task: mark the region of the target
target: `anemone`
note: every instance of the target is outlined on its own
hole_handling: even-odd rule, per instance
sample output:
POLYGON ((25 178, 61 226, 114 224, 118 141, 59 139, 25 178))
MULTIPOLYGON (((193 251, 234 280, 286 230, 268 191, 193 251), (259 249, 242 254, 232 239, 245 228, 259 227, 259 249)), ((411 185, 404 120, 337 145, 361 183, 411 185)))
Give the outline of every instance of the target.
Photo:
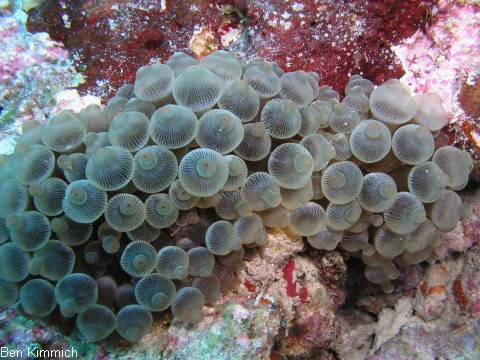
POLYGON ((125 104, 124 111, 127 112, 138 112, 143 114, 149 119, 150 119, 155 111, 155 106, 151 103, 141 100, 137 98, 132 98, 125 104))
POLYGON ((117 283, 113 277, 109 276, 102 276, 96 280, 98 291, 98 295, 97 304, 106 306, 108 308, 113 308, 113 305, 118 289, 117 283))
MULTIPOLYGON (((83 143, 85 146, 85 155, 87 159, 97 150, 102 147, 111 146, 111 144, 108 138, 108 132, 98 132, 100 133, 92 132, 88 132, 84 138, 83 143)), ((68 167, 70 163, 68 161, 64 167, 68 167)), ((63 168, 60 163, 59 165, 57 160, 57 164, 63 168)))
POLYGON ((342 239, 344 232, 342 231, 338 231, 330 229, 327 225, 317 233, 309 236, 307 236, 307 241, 313 248, 321 250, 325 250, 330 251, 335 249, 342 239))
POLYGON ((29 275, 28 268, 28 264, 30 260, 30 255, 19 248, 12 243, 8 242, 0 245, 0 262, 2 265, 0 268, 0 278, 5 281, 12 282, 18 282, 24 280, 29 275))
POLYGON ((361 161, 367 163, 374 163, 379 161, 387 155, 391 147, 391 135, 386 125, 376 120, 364 120, 353 131, 349 140, 351 150, 354 156, 361 161))
POLYGON ((187 251, 188 259, 189 259, 188 274, 191 276, 209 277, 212 273, 215 262, 215 257, 207 248, 203 247, 196 247, 187 251))
POLYGON ((329 86, 328 85, 324 85, 319 88, 317 99, 318 100, 325 101, 329 101, 333 100, 337 103, 339 102, 340 98, 340 97, 339 93, 334 90, 329 86))
POLYGON ((116 327, 116 316, 108 307, 101 305, 94 305, 77 315, 76 324, 80 332, 87 341, 94 342, 99 341, 104 339, 114 331, 116 327))
POLYGON ((224 191, 232 191, 240 188, 244 184, 246 179, 248 175, 248 167, 243 159, 235 155, 225 155, 224 158, 228 165, 228 178, 225 184, 222 189, 224 191))
POLYGON ((280 188, 280 194, 282 199, 281 204, 286 209, 291 211, 305 205, 307 203, 313 198, 313 187, 311 179, 306 185, 298 189, 292 189, 280 188))
POLYGON ((195 196, 187 192, 182 186, 179 180, 177 178, 171 185, 168 192, 169 197, 170 201, 173 205, 173 206, 179 210, 187 210, 191 209, 196 206, 200 198, 197 196, 195 196))
POLYGON ((41 134, 41 141, 47 148, 53 151, 62 153, 67 152, 79 146, 83 141, 87 131, 85 124, 81 120, 64 113, 60 114, 52 117, 46 125, 42 127, 41 134))
POLYGON ((297 134, 301 127, 302 123, 301 115, 296 104, 290 100, 280 99, 272 99, 266 103, 261 112, 260 121, 264 124, 268 134, 273 138, 284 139, 291 137, 297 134))
POLYGON ((206 233, 205 237, 205 241, 207 249, 212 253, 216 255, 225 255, 234 250, 239 250, 242 244, 241 238, 235 234, 234 227, 229 221, 221 220, 210 225, 206 233))
POLYGON ((399 82, 395 82, 382 85, 373 90, 369 98, 371 112, 373 116, 383 122, 396 125, 405 123, 413 118, 417 110, 417 106, 415 100, 399 82))
POLYGON ((437 239, 439 238, 436 232, 437 229, 434 224, 431 220, 427 218, 418 228, 411 233, 405 244, 405 248, 407 252, 414 253, 420 251, 428 245, 436 243, 437 239))
POLYGON ((134 161, 132 156, 128 149, 118 146, 108 146, 98 149, 89 159, 85 171, 87 179, 96 187, 108 191, 112 191, 120 189, 129 183, 133 176, 134 172, 134 161))
POLYGON ((381 267, 384 271, 384 275, 390 279, 397 279, 400 275, 400 273, 393 263, 391 258, 386 257, 382 255, 376 251, 374 251, 370 254, 362 253, 361 257, 363 262, 368 266, 373 267, 381 267))
POLYGON ((75 252, 67 245, 61 241, 49 239, 40 249, 33 252, 33 256, 29 262, 28 267, 30 274, 35 275, 40 275, 48 280, 57 281, 71 273, 75 263, 75 252))
POLYGON ((196 149, 189 152, 182 160, 179 165, 178 176, 182 187, 191 194, 197 196, 202 197, 211 196, 218 192, 225 184, 228 179, 228 165, 225 159, 216 151, 209 149, 196 149))
POLYGON ((18 298, 19 292, 17 284, 14 282, 7 281, 0 277, 0 307, 5 307, 13 305, 17 300, 18 298))
POLYGON ((317 172, 325 168, 328 164, 336 155, 335 147, 331 145, 328 141, 323 135, 314 133, 316 134, 310 134, 306 136, 301 140, 299 144, 306 148, 312 157, 313 161, 313 171, 317 172))
POLYGON ((255 172, 248 177, 240 189, 241 199, 249 203, 254 211, 259 211, 278 206, 281 202, 280 188, 276 183, 273 177, 269 173, 263 172, 255 172))
POLYGON ((444 173, 448 176, 447 186, 453 190, 459 190, 463 189, 468 181, 468 177, 470 172, 473 168, 472 158, 468 152, 460 150, 452 146, 445 146, 437 149, 433 155, 432 160, 441 170, 444 173))
POLYGON ((104 216, 107 223, 115 230, 124 232, 133 230, 139 227, 145 221, 147 213, 146 205, 137 197, 134 195, 124 193, 115 195, 108 200, 105 210, 104 216))
POLYGON ((246 245, 261 245, 267 240, 268 236, 265 229, 262 219, 259 215, 255 214, 249 214, 241 217, 234 222, 234 231, 237 236, 242 239, 242 243, 246 245))
POLYGON ((184 287, 178 291, 172 304, 172 313, 175 319, 189 323, 196 324, 203 320, 204 317, 203 312, 203 306, 205 303, 205 298, 201 291, 194 287, 184 287))
POLYGON ((8 241, 9 239, 9 231, 7 227, 6 226, 6 220, 0 218, 0 245, 8 241))
POLYGON ((352 201, 342 204, 331 203, 328 205, 326 210, 327 226, 333 230, 340 231, 345 230, 352 226, 359 219, 361 215, 361 208, 357 200, 352 200, 352 201))
POLYGON ((398 234, 407 234, 415 230, 426 218, 426 212, 422 203, 413 195, 407 192, 400 192, 395 196, 393 204, 384 212, 384 220, 387 227, 398 234))
POLYGON ((370 110, 369 105, 369 99, 364 92, 364 89, 360 86, 356 85, 356 86, 351 87, 341 103, 351 108, 357 112, 362 119, 366 119, 370 110))
POLYGON ((198 129, 195 138, 197 144, 203 148, 214 150, 223 155, 232 151, 242 142, 244 133, 241 120, 234 114, 227 110, 217 109, 212 109, 203 114, 199 120, 198 129))
POLYGON ((217 51, 198 61, 183 53, 176 53, 163 65, 144 66, 138 70, 134 84, 122 85, 103 109, 94 103, 76 113, 68 109, 50 118, 48 124, 26 122, 13 154, 0 156, 0 306, 14 306, 20 296, 18 311, 31 317, 50 315, 58 302, 62 317, 76 317, 77 327, 87 342, 101 341, 107 346, 120 337, 135 344, 152 328, 152 311, 161 320, 169 306, 176 320, 196 324, 203 319, 203 303, 215 303, 222 293, 236 286, 235 273, 243 270, 244 262, 268 247, 267 228, 290 228, 289 233, 307 238, 309 252, 332 251, 339 247, 365 264, 365 278, 390 293, 395 289, 391 281, 401 276, 399 268, 434 260, 433 250, 444 241, 444 235, 473 210, 453 191, 465 188, 474 164, 469 153, 444 144, 436 138, 448 118, 436 94, 413 95, 397 80, 389 80, 376 88, 372 82, 356 74, 348 80, 344 97, 327 85, 319 86, 320 76, 313 72, 284 72, 277 64, 257 57, 249 63, 238 61, 232 53, 217 51))
POLYGON ((243 125, 244 135, 242 141, 234 150, 235 154, 245 160, 250 161, 258 161, 265 158, 269 154, 271 147, 271 139, 267 131, 267 129, 263 123, 254 123, 252 124, 247 124, 243 125))
POLYGON ((290 220, 289 227, 292 232, 293 233, 300 236, 311 236, 319 232, 325 228, 327 224, 327 220, 325 211, 322 206, 316 203, 312 202, 308 202, 308 203, 292 211, 290 215, 290 220))
POLYGON ((405 125, 396 130, 392 138, 392 150, 396 157, 405 164, 413 165, 422 163, 430 159, 434 151, 434 139, 430 132, 424 127, 413 124, 405 125))
POLYGON ((155 145, 145 147, 136 153, 134 157, 134 164, 135 164, 132 182, 138 190, 148 193, 156 193, 164 190, 170 186, 176 178, 178 170, 178 165, 175 155, 169 150, 156 145, 155 145))
POLYGON ((260 98, 257 92, 244 80, 236 80, 227 85, 223 90, 222 95, 218 102, 219 109, 227 110, 236 115, 243 123, 251 121, 257 116, 260 108, 260 98), (238 101, 239 97, 243 101, 238 101))
POLYGON ((223 80, 208 69, 202 67, 197 65, 191 65, 182 71, 175 79, 173 84, 172 94, 176 104, 190 108, 194 113, 201 113, 212 108, 217 103, 221 96, 223 88, 223 80))
POLYGON ((306 72, 299 70, 299 71, 284 73, 280 78, 281 87, 280 92, 280 96, 285 99, 291 100, 298 105, 303 106, 309 105, 313 101, 314 97, 313 90, 310 84, 310 80, 309 76, 306 72))
POLYGON ((159 65, 144 66, 138 69, 135 79, 134 90, 136 96, 143 101, 152 102, 159 102, 169 97, 173 89, 175 76, 171 68, 163 64, 157 64, 159 65))
POLYGON ((69 318, 74 316, 75 314, 83 312, 96 303, 98 296, 98 289, 95 280, 86 274, 76 273, 65 276, 55 285, 55 300, 59 305, 61 314, 65 317, 69 318))
POLYGON ((29 194, 27 188, 23 185, 17 182, 13 179, 7 179, 0 184, 0 191, 2 195, 2 200, 0 203, 0 218, 5 219, 10 215, 22 213, 26 210, 29 203, 29 194))
POLYGON ((128 274, 134 277, 143 277, 148 275, 156 268, 157 262, 157 253, 154 247, 150 244, 143 241, 136 241, 128 244, 125 248, 120 259, 120 264, 123 270, 128 274))
POLYGON ((112 262, 113 258, 113 254, 108 254, 104 249, 102 241, 93 241, 89 241, 83 249, 83 258, 86 264, 90 266, 95 267, 100 269, 106 267, 112 262))
POLYGON ((314 167, 312 157, 306 148, 301 145, 292 143, 284 143, 286 144, 279 145, 271 154, 268 161, 268 171, 276 183, 280 186, 289 189, 298 189, 306 185, 310 180, 314 167))
POLYGON ((230 52, 222 50, 218 50, 202 58, 199 62, 200 66, 209 70, 213 73, 221 78, 226 85, 232 82, 241 78, 242 74, 242 67, 230 52))
POLYGON ((256 212, 261 218, 265 226, 274 228, 276 227, 283 228, 287 226, 290 222, 290 212, 280 205, 275 207, 268 208, 262 211, 258 211, 256 212))
POLYGON ((366 96, 369 97, 373 91, 374 89, 374 85, 370 80, 366 79, 365 79, 359 75, 353 75, 349 80, 345 88, 345 94, 348 95, 352 89, 356 86, 360 87, 366 96))
POLYGON ((198 61, 196 60, 192 57, 182 52, 176 52, 166 61, 165 65, 169 66, 172 70, 175 76, 177 76, 184 70, 189 66, 198 64, 198 61))
POLYGON ((14 153, 13 170, 13 176, 20 184, 27 185, 40 182, 48 178, 53 173, 55 162, 55 157, 52 151, 43 145, 30 145, 23 143, 17 143, 14 153))
POLYGON ((19 293, 20 303, 24 311, 31 316, 42 317, 49 315, 55 308, 57 304, 55 300, 54 289, 53 285, 47 281, 42 279, 32 279, 25 283, 21 288, 19 293))
POLYGON ((394 232, 383 224, 377 231, 374 236, 374 242, 375 248, 378 253, 383 256, 391 259, 400 254, 405 250, 405 245, 409 238, 409 235, 402 234, 398 234, 394 232))
POLYGON ((429 214, 430 218, 438 229, 443 232, 448 232, 455 228, 459 220, 468 217, 471 212, 471 206, 463 204, 461 199, 458 194, 451 190, 445 190, 438 199, 434 202, 429 210, 429 214))
POLYGON ((108 139, 112 146, 117 146, 122 147, 131 152, 136 152, 145 146, 149 138, 149 118, 141 112, 135 111, 127 111, 117 114, 111 123, 108 132, 108 139))
POLYGON ((258 96, 262 99, 266 99, 274 97, 280 92, 281 88, 281 84, 279 76, 275 73, 271 64, 264 62, 246 69, 243 75, 243 79, 257 92, 258 96))
POLYGON ((324 196, 333 203, 338 204, 345 204, 355 199, 361 192, 363 184, 363 176, 359 167, 353 163, 348 161, 341 161, 333 164, 326 168, 321 179, 321 185, 324 196))
POLYGON ((134 85, 132 84, 124 84, 118 88, 115 94, 116 97, 122 97, 127 99, 131 98, 134 94, 134 85))
POLYGON ((118 287, 116 293, 114 294, 115 298, 115 303, 118 308, 121 309, 129 305, 133 305, 137 304, 134 287, 129 283, 125 283, 119 286, 118 287))
POLYGON ((188 275, 189 261, 189 257, 185 251, 177 247, 173 246, 166 246, 159 251, 157 255, 157 264, 156 269, 158 274, 165 276, 170 279, 174 279, 181 280, 185 279, 188 275))
POLYGON ((315 134, 323 124, 326 120, 323 113, 319 113, 316 109, 311 106, 300 106, 299 109, 301 115, 302 121, 301 126, 297 134, 303 137, 311 134, 315 134))
MULTIPOLYGON (((338 133, 330 138, 329 143, 333 148, 334 152, 333 153, 333 158, 338 161, 345 161, 351 158, 353 154, 350 147, 349 139, 349 135, 342 133, 338 133)), ((323 134, 324 136, 327 134, 323 134)))
POLYGON ((144 335, 148 333, 153 323, 153 319, 149 310, 142 306, 132 304, 124 307, 117 313, 116 320, 116 330, 123 338, 132 343, 138 342, 144 335))
POLYGON ((147 309, 156 312, 165 310, 171 305, 174 300, 176 293, 175 285, 173 283, 170 279, 160 274, 151 274, 142 278, 135 286, 135 296, 139 304, 143 306, 147 309))
POLYGON ((387 276, 384 267, 378 267, 366 266, 364 270, 364 274, 368 281, 375 284, 379 284, 381 286, 384 293, 389 293, 393 292, 394 288, 393 284, 391 283, 391 279, 387 276))
POLYGON ((11 215, 6 218, 6 226, 10 231, 10 236, 13 243, 19 248, 25 251, 33 251, 38 249, 44 245, 48 240, 51 234, 50 223, 47 217, 41 213, 36 211, 27 211, 22 213, 11 215))
POLYGON ((333 112, 329 115, 329 125, 332 130, 336 132, 340 132, 346 134, 350 134, 362 120, 356 111, 349 107, 338 102, 333 108, 333 112))
POLYGON ((62 203, 67 185, 64 181, 58 178, 51 177, 39 183, 34 183, 29 186, 29 193, 34 199, 34 204, 37 210, 47 216, 55 216, 60 214, 63 212, 62 203))
POLYGON ((438 165, 433 162, 427 162, 413 166, 408 177, 408 190, 423 203, 431 203, 437 200, 442 194, 449 181, 449 176, 442 172, 442 171, 438 165))
POLYGON ((91 223, 79 223, 74 221, 64 214, 62 217, 52 219, 50 224, 51 226, 51 230, 55 233, 57 238, 64 243, 70 246, 77 246, 83 244, 89 240, 93 230, 93 227, 91 223))
POLYGON ((357 197, 357 199, 362 207, 366 210, 372 212, 383 212, 392 206, 395 200, 395 197, 397 193, 397 189, 396 184, 393 178, 386 174, 373 172, 364 176, 361 190, 357 197))
POLYGON ((109 100, 107 104, 103 110, 106 115, 110 118, 108 119, 113 119, 117 114, 123 111, 128 100, 127 98, 116 96, 115 96, 109 100))
POLYGON ((168 149, 179 149, 189 144, 195 137, 198 126, 198 120, 196 115, 190 108, 179 105, 170 104, 162 107, 154 112, 150 120, 149 131, 150 136, 155 143, 168 149))
MULTIPOLYGON (((137 228, 133 230, 126 232, 127 237, 132 241, 145 241, 151 243, 159 237, 161 233, 161 229, 152 226, 146 221, 137 228)), ((113 236, 108 236, 110 238, 119 239, 113 236)))
POLYGON ((18 141, 19 142, 25 143, 30 145, 35 144, 42 144, 41 139, 41 132, 45 124, 40 124, 37 120, 32 120, 22 124, 22 133, 18 141))
POLYGON ((443 128, 447 123, 447 114, 442 104, 442 99, 438 94, 434 93, 428 93, 426 94, 419 94, 414 97, 414 100, 417 105, 417 110, 413 118, 413 122, 428 129, 428 130, 432 132, 437 131, 443 128))
POLYGON ((215 206, 215 210, 218 216, 225 220, 234 220, 242 216, 250 214, 252 210, 250 203, 243 201, 239 189, 232 191, 226 191, 220 192, 217 204, 215 206))
MULTIPOLYGON (((68 155, 64 154, 60 155, 57 159, 57 166, 62 169, 66 180, 70 183, 78 180, 82 180, 86 179, 86 175, 85 171, 88 160, 88 155, 81 153, 76 153, 68 155)), ((109 141, 105 146, 110 145, 109 141)))
POLYGON ((175 223, 179 213, 178 209, 174 207, 170 199, 169 195, 165 194, 152 194, 147 198, 145 202, 146 210, 146 221, 153 227, 159 229, 167 228, 168 227, 175 223))

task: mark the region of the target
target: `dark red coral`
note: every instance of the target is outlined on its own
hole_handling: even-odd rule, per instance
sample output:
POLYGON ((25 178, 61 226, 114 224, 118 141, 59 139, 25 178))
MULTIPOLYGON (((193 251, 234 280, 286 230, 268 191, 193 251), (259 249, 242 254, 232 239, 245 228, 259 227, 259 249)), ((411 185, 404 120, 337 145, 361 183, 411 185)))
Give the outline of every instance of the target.
POLYGON ((403 70, 391 50, 391 46, 412 35, 426 24, 433 0, 424 1, 408 0, 401 2, 391 0, 355 1, 323 1, 300 0, 293 2, 266 0, 222 0, 164 1, 165 7, 161 7, 162 2, 150 0, 118 0, 114 1, 84 0, 65 0, 61 2, 49 1, 30 12, 28 27, 31 31, 46 31, 56 40, 62 41, 72 53, 77 63, 85 66, 86 82, 80 90, 108 97, 122 84, 132 82, 137 68, 152 61, 163 62, 175 51, 184 51, 192 54, 190 48, 195 33, 204 32, 205 38, 204 51, 195 50, 201 56, 221 47, 221 38, 234 30, 244 31, 229 47, 250 59, 258 55, 277 63, 286 70, 297 70, 316 71, 322 75, 322 84, 328 84, 341 92, 350 74, 359 73, 377 83, 403 75, 403 70))

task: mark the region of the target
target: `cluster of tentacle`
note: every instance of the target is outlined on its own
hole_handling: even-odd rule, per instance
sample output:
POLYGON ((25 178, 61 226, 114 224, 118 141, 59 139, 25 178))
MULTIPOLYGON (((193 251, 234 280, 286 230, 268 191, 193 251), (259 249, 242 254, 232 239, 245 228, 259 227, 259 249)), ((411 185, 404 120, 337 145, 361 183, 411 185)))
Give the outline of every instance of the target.
POLYGON ((472 164, 469 154, 451 146, 441 147, 435 138, 448 119, 438 98, 433 93, 414 96, 395 79, 375 88, 370 81, 354 75, 348 83, 344 98, 327 86, 319 87, 319 75, 300 71, 284 73, 277 65, 258 58, 248 64, 237 60, 230 52, 218 51, 198 61, 183 53, 175 53, 165 64, 140 67, 134 84, 122 86, 103 109, 93 104, 77 113, 67 110, 50 118, 49 124, 27 123, 13 154, 0 157, 0 306, 18 305, 23 313, 40 318, 58 310, 66 319, 76 317, 76 326, 88 341, 99 341, 116 333, 134 343, 150 330, 155 312, 171 311, 177 320, 198 324, 203 318, 203 304, 216 302, 222 292, 234 286, 235 272, 241 271, 244 254, 267 245, 267 228, 288 226, 293 234, 305 237, 313 248, 328 251, 339 247, 364 261, 367 280, 380 285, 386 293, 394 290, 391 281, 399 276, 401 267, 432 260, 432 251, 442 242, 442 234, 452 229, 469 211, 454 191, 465 187, 472 164))

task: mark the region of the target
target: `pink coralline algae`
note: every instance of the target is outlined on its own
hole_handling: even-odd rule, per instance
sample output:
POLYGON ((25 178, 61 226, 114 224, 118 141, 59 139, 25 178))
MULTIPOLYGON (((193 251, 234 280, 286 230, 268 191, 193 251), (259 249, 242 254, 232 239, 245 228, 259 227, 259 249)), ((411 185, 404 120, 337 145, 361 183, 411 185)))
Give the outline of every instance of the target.
POLYGON ((432 10, 429 14, 429 24, 425 27, 425 31, 418 31, 412 36, 393 48, 395 52, 401 60, 406 73, 403 79, 415 92, 436 92, 440 94, 451 122, 456 124, 451 128, 458 133, 457 141, 472 143, 478 152, 480 148, 480 126, 478 119, 480 112, 480 92, 479 88, 480 64, 478 60, 480 53, 480 22, 478 2, 474 1, 459 2, 450 0, 441 0, 432 10))
MULTIPOLYGON (((73 90, 69 92, 63 92, 65 88, 75 87, 83 80, 73 67, 69 54, 62 44, 51 40, 47 33, 27 34, 22 33, 22 23, 15 16, 0 16, 0 71, 0 105, 2 109, 0 116, 0 127, 10 123, 9 127, 0 133, 0 147, 7 153, 13 151, 13 145, 20 131, 20 127, 25 121, 36 120, 44 124, 51 113, 58 111, 57 105, 72 105, 72 101, 79 99, 79 95, 73 90)), ((88 101, 92 101, 91 96, 88 101)))
POLYGON ((62 45, 48 38, 48 34, 44 33, 22 35, 21 26, 16 18, 3 16, 0 20, 0 46, 2 50, 0 54, 0 61, 2 65, 0 69, 0 91, 2 95, 1 104, 3 108, 2 120, 8 122, 14 119, 25 109, 31 109, 31 113, 22 114, 30 120, 34 119, 45 123, 48 112, 52 110, 51 106, 55 104, 55 93, 61 88, 74 85, 79 80, 70 64, 69 54, 62 45))

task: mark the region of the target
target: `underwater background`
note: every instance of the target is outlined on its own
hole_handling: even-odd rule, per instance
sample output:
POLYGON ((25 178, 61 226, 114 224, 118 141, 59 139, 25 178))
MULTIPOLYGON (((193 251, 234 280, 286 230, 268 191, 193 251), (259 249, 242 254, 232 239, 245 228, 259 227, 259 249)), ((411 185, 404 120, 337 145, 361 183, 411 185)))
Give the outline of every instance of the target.
MULTIPOLYGON (((316 73, 316 100, 321 92, 344 99, 351 76, 358 74, 375 85, 397 78, 415 94, 437 93, 442 101, 448 123, 437 136, 435 141, 467 151, 471 158, 470 180, 458 193, 463 203, 471 207, 471 215, 446 234, 428 261, 402 267, 389 290, 364 278, 364 264, 344 245, 330 250, 315 247, 302 231, 308 222, 290 228, 272 215, 280 225, 267 228, 268 242, 245 248, 242 259, 220 259, 215 275, 225 280, 221 297, 203 308, 203 320, 191 325, 169 311, 153 312, 151 329, 133 346, 115 334, 99 342, 86 342, 86 331, 79 330, 78 321, 63 319, 58 308, 48 318, 30 318, 18 304, 2 308, 0 315, 0 346, 12 350, 33 348, 53 350, 76 349, 79 358, 253 359, 480 359, 479 325, 480 311, 479 179, 480 103, 478 79, 480 68, 479 4, 475 1, 355 1, 347 2, 313 1, 97 1, 36 1, 0 1, 0 107, 0 154, 12 154, 25 124, 33 120, 43 124, 66 108, 78 113, 82 108, 116 114, 116 101, 126 93, 125 83, 137 86, 136 97, 155 104, 155 111, 170 101, 161 96, 148 100, 149 91, 140 96, 139 67, 165 64, 175 53, 183 52, 193 59, 201 60, 218 50, 229 50, 242 63, 241 74, 261 58, 278 65, 277 75, 298 70, 316 73)), ((299 104, 310 95, 292 96, 285 92, 280 96, 299 104)), ((182 225, 163 227, 162 231, 172 238, 182 225)), ((277 150, 288 135, 272 136, 277 150)), ((10 289, 2 275, 2 302, 10 289)), ((10 243, 8 231, 3 225, 1 242, 10 243)), ((198 119, 208 112, 208 107, 194 111, 198 119)), ((0 266, 0 275, 10 271, 5 260, 0 266)), ((125 139, 141 126, 141 119, 130 129, 125 139)), ((225 256, 221 250, 208 247, 218 258, 225 256)), ((5 156, 0 163, 4 175, 8 165, 5 156)), ((120 253, 130 241, 123 236, 120 253)), ((263 122, 272 135, 278 129, 263 122)), ((260 97, 259 106, 263 107, 268 96, 260 97)), ((3 191, 9 176, 1 176, 3 191)), ((109 271, 129 271, 112 266, 109 271)), ((259 74, 248 83, 253 87, 259 74)), ((115 299, 106 295, 111 307, 115 299)), ((197 138, 197 145, 209 148, 197 138)), ((97 281, 103 274, 91 275, 97 281)), ((248 161, 249 169, 257 168, 248 161)))

